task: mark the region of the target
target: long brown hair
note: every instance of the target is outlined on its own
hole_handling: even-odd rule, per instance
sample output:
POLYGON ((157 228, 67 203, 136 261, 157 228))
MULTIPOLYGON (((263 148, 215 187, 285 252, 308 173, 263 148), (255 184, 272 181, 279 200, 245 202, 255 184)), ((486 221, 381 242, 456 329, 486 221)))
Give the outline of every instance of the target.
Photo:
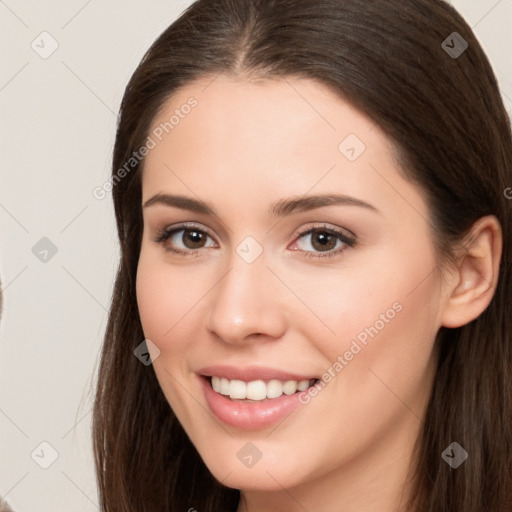
POLYGON ((142 234, 141 189, 140 173, 144 160, 128 169, 125 164, 147 140, 150 124, 163 104, 177 89, 197 79, 221 73, 264 78, 296 77, 313 79, 331 88, 378 124, 394 143, 404 177, 420 186, 429 201, 433 240, 441 260, 447 259, 475 221, 488 214, 496 215, 503 229, 504 243, 498 284, 489 307, 475 320, 457 329, 440 328, 436 341, 439 346, 438 368, 424 424, 417 442, 417 458, 411 473, 413 490, 408 512, 495 512, 512 509, 509 500, 512 482, 512 359, 511 262, 512 204, 503 192, 512 185, 512 140, 510 124, 491 65, 469 26, 450 5, 440 0, 200 0, 191 5, 151 46, 130 80, 123 97, 114 149, 112 173, 113 197, 121 254, 100 363, 94 409, 93 428, 94 451, 102 510, 106 512, 195 510, 214 512, 235 511, 240 492, 223 486, 210 474, 165 399, 152 367, 141 364, 132 352, 144 339, 136 302, 135 281, 142 234), (441 459, 442 451, 455 440, 470 454, 465 463, 455 470, 441 459))

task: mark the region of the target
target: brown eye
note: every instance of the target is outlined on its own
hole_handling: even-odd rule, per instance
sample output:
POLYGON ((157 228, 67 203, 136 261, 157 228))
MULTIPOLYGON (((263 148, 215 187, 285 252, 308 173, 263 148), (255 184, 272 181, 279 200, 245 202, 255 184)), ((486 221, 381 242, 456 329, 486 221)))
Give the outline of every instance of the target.
POLYGON ((187 248, 192 249, 201 248, 203 247, 207 237, 204 233, 198 230, 192 229, 185 229, 187 230, 182 230, 183 232, 182 238, 182 242, 187 248))
POLYGON ((311 257, 329 257, 338 255, 344 251, 347 247, 353 247, 356 243, 356 239, 346 235, 341 231, 325 226, 318 226, 303 232, 299 235, 294 244, 293 250, 299 250, 304 253, 304 256, 311 257))
POLYGON ((190 227, 183 226, 173 229, 165 228, 155 237, 154 241, 164 246, 165 250, 173 253, 187 255, 198 255, 201 249, 215 247, 215 243, 211 236, 204 230, 192 226, 190 227))
POLYGON ((320 251, 326 251, 334 249, 336 247, 337 239, 334 235, 324 231, 319 231, 311 234, 311 244, 314 249, 320 251))

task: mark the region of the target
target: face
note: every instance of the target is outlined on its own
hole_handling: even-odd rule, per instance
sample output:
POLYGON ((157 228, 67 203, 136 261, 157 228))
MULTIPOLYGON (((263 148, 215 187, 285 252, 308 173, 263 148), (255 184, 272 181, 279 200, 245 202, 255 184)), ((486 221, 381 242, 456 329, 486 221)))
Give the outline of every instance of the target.
POLYGON ((377 125, 321 84, 301 79, 252 82, 220 76, 186 85, 166 105, 154 121, 142 179, 144 230, 137 276, 137 297, 144 335, 156 346, 153 368, 167 400, 210 471, 222 484, 239 489, 270 490, 295 487, 364 463, 369 475, 372 468, 408 459, 431 390, 435 359, 433 346, 444 299, 423 192, 403 178, 393 157, 393 147, 377 125))

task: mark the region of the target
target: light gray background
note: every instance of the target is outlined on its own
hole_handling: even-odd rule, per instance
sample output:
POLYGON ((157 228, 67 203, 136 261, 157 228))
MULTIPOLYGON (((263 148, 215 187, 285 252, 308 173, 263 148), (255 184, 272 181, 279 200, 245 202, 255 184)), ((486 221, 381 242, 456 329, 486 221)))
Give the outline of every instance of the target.
MULTIPOLYGON (((98 505, 90 438, 92 390, 118 255, 111 197, 97 201, 91 191, 102 185, 109 176, 117 112, 126 83, 149 44, 192 2, 188 0, 154 0, 148 3, 116 0, 62 0, 44 1, 0 0, 0 152, 1 158, 0 223, 1 242, 0 273, 4 295, 4 311, 0 327, 0 492, 17 512, 97 511, 98 505), (31 250, 45 236, 57 246, 57 253, 43 262, 31 250), (31 47, 32 41, 40 54, 51 50, 51 40, 41 32, 46 31, 58 42, 58 49, 45 60, 31 47), (52 461, 52 449, 40 443, 48 442, 59 455, 47 470, 39 466, 52 461)), ((471 25, 493 64, 508 111, 512 112, 512 0, 458 0, 452 2, 471 25)))

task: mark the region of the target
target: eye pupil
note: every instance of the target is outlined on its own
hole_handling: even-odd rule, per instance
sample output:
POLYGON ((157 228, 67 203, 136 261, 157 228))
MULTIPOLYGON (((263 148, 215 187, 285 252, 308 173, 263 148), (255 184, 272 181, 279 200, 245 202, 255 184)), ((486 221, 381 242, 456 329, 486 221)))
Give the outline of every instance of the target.
POLYGON ((189 248, 196 248, 201 247, 204 243, 204 238, 203 234, 199 231, 195 230, 184 230, 182 240, 185 246, 189 248))
POLYGON ((318 232, 315 234, 313 234, 312 240, 312 244, 315 249, 323 251, 333 249, 336 245, 336 238, 332 234, 325 232, 318 232), (314 242, 318 242, 318 245, 314 242))

